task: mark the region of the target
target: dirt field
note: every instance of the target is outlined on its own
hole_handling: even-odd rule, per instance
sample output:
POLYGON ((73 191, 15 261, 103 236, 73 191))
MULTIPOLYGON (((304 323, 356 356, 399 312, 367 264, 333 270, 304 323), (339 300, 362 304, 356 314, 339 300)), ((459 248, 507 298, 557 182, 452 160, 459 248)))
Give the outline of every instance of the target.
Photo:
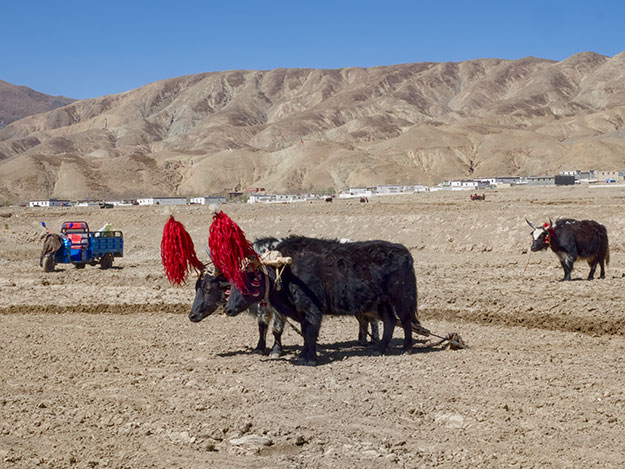
MULTIPOLYGON (((400 354, 402 333, 396 330, 392 353, 381 358, 356 344, 357 322, 352 318, 326 317, 320 334, 320 366, 304 367, 292 364, 303 342, 288 326, 283 340, 287 354, 279 360, 249 353, 258 338, 254 318, 244 315, 232 319, 218 313, 195 325, 186 316, 194 296, 193 281, 183 289, 169 286, 160 265, 160 238, 168 213, 165 208, 71 209, 0 209, 0 467, 158 467, 332 468, 373 467, 622 467, 625 463, 623 421, 625 398, 625 211, 625 188, 595 189, 577 187, 557 189, 511 189, 489 192, 485 202, 471 202, 467 193, 435 193, 373 199, 367 205, 352 201, 263 206, 226 204, 222 207, 250 237, 293 234, 360 239, 380 238, 406 244, 414 255, 419 289, 419 315, 424 325, 439 334, 457 330, 472 348, 464 351, 426 350, 400 354), (563 272, 553 252, 528 253, 530 238, 526 217, 538 224, 562 216, 596 219, 606 225, 610 239, 611 260, 605 280, 586 281, 588 266, 578 261, 572 282, 560 282, 563 272), (108 222, 124 232, 126 255, 109 270, 60 266, 48 275, 38 267, 43 221, 56 231, 65 219, 86 220, 94 230, 108 222)), ((211 219, 208 207, 177 207, 174 214, 191 232, 201 259, 211 219)))

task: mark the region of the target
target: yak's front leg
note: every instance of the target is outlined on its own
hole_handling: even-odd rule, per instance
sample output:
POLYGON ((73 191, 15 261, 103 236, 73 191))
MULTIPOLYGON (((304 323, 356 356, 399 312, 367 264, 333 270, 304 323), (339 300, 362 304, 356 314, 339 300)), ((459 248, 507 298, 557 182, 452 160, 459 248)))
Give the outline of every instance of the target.
POLYGON ((575 261, 571 256, 567 255, 564 255, 560 257, 560 259, 561 265, 564 271, 564 276, 563 281, 570 281, 571 279, 571 273, 573 269, 573 265, 575 261))
POLYGON ((252 353, 263 354, 265 350, 266 346, 266 337, 268 326, 262 322, 258 322, 259 337, 257 345, 252 351, 252 353))
POLYGON ((316 344, 319 332, 320 324, 315 324, 305 320, 302 324, 302 334, 304 338, 304 347, 298 361, 301 364, 308 366, 316 366, 318 362, 318 359, 316 351, 316 344))
POLYGON ((281 356, 283 352, 281 341, 281 337, 283 332, 285 319, 281 314, 274 310, 273 309, 272 331, 274 338, 274 344, 270 353, 270 358, 277 358, 281 356))
POLYGON ((259 339, 256 348, 252 349, 252 353, 258 353, 263 354, 266 348, 266 336, 268 328, 267 308, 259 305, 252 305, 249 309, 250 312, 255 315, 257 320, 259 333, 259 339))

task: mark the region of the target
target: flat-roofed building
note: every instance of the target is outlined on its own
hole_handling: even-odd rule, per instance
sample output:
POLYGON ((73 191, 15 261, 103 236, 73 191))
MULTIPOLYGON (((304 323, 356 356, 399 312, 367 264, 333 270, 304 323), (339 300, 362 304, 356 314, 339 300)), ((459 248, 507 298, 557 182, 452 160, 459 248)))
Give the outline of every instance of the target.
POLYGON ((138 198, 137 201, 139 205, 187 205, 187 197, 149 197, 147 198, 138 198))

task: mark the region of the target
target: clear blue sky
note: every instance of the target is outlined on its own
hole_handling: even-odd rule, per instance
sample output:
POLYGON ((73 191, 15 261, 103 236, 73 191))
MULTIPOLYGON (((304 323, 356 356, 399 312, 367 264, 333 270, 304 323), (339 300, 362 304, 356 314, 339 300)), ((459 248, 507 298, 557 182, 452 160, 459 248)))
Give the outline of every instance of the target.
POLYGON ((345 0, 274 1, 126 0, 5 0, 0 5, 0 79, 53 95, 62 95, 79 99, 123 92, 159 80, 188 74, 235 69, 271 69, 280 67, 335 68, 431 61, 440 62, 489 57, 513 59, 529 56, 560 60, 587 49, 611 57, 625 50, 625 1, 499 0, 495 1, 345 0))

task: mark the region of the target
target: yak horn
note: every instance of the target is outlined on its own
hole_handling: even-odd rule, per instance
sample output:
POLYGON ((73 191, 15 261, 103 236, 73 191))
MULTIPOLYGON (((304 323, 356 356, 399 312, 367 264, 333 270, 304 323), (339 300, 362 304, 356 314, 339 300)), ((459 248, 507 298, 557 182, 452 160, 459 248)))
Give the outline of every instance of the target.
POLYGON ((205 247, 206 252, 208 256, 208 261, 209 262, 204 265, 204 270, 210 274, 211 275, 215 276, 217 275, 216 271, 216 267, 212 261, 211 253, 207 244, 205 247))
POLYGON ((216 277, 222 274, 222 273, 218 267, 214 264, 211 257, 210 256, 210 252, 207 246, 206 250, 209 255, 209 259, 208 264, 204 265, 204 269, 211 275, 216 277))
POLYGON ((526 221, 531 228, 536 229, 536 228, 526 217, 525 219, 526 221))

